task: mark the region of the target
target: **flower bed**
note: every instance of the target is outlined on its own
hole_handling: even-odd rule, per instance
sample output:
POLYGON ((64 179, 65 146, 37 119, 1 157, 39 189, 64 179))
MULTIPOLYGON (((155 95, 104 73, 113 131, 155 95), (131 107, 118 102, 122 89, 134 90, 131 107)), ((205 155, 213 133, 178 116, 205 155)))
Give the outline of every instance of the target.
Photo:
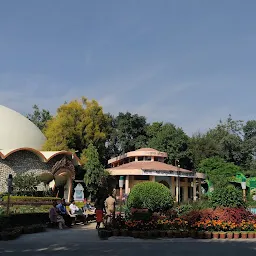
POLYGON ((170 214, 166 214, 166 216, 157 215, 153 215, 149 218, 148 213, 145 213, 145 217, 138 219, 131 216, 130 219, 126 220, 119 216, 113 221, 112 225, 107 226, 106 228, 109 232, 108 234, 116 236, 131 236, 135 238, 151 238, 168 237, 172 238, 181 237, 205 238, 209 239, 213 238, 218 239, 256 238, 256 216, 252 214, 244 209, 236 208, 218 208, 216 209, 206 209, 198 211, 192 211, 183 216, 177 217, 174 213, 170 214))

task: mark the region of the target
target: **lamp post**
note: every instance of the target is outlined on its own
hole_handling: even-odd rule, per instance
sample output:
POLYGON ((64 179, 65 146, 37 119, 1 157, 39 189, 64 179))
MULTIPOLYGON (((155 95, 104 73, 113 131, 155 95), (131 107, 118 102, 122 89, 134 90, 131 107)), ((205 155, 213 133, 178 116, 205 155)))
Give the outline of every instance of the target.
POLYGON ((176 191, 177 195, 177 202, 179 205, 180 201, 180 167, 179 160, 176 159, 175 162, 175 164, 177 168, 177 182, 178 180, 177 184, 178 186, 176 191))
POLYGON ((13 183, 13 178, 12 174, 9 174, 9 176, 7 180, 8 192, 7 208, 7 215, 9 215, 10 209, 10 194, 11 194, 13 190, 12 181, 13 183))
POLYGON ((123 191, 124 181, 124 176, 120 176, 119 181, 120 195, 120 214, 121 216, 121 212, 122 208, 121 210, 122 204, 123 191))
POLYGON ((246 201, 246 179, 244 178, 242 178, 241 186, 243 191, 243 200, 246 201))

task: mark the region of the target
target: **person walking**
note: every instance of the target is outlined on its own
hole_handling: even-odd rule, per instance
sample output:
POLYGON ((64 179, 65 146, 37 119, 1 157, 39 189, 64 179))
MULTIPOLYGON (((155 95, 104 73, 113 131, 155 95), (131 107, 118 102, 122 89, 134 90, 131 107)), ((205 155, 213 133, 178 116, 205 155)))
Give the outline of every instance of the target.
POLYGON ((96 225, 96 229, 98 229, 103 221, 103 215, 105 211, 105 206, 104 201, 105 201, 103 197, 101 196, 102 197, 98 197, 95 202, 96 214, 96 220, 97 224, 96 225))
POLYGON ((113 194, 109 194, 109 195, 105 202, 106 209, 107 219, 107 223, 110 223, 111 221, 111 217, 113 218, 115 215, 115 205, 116 201, 112 195, 113 194))

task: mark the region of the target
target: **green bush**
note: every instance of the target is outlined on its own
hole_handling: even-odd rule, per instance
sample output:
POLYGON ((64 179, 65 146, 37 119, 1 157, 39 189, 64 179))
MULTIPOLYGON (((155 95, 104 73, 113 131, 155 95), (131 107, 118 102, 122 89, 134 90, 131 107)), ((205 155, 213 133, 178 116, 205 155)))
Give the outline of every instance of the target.
POLYGON ((245 207, 245 203, 243 200, 242 191, 232 186, 227 186, 229 187, 218 188, 213 191, 209 198, 209 200, 210 206, 214 208, 219 207, 227 207, 238 208, 245 207))
POLYGON ((47 213, 27 213, 25 214, 14 214, 7 216, 0 216, 0 231, 10 228, 24 226, 28 226, 34 224, 46 224, 49 220, 49 214, 47 213))
POLYGON ((146 208, 153 212, 167 210, 173 207, 174 201, 169 189, 165 186, 162 184, 155 182, 143 182, 134 186, 129 195, 127 200, 127 204, 130 209, 133 208, 137 208, 139 209, 146 208))

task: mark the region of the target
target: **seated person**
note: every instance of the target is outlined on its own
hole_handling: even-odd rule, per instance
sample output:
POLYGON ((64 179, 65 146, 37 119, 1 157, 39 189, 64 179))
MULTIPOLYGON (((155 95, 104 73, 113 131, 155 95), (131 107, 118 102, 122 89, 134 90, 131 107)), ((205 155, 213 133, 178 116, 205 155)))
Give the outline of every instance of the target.
POLYGON ((56 208, 57 208, 59 213, 64 219, 67 226, 70 227, 72 226, 72 220, 69 212, 67 211, 65 203, 65 200, 62 199, 59 203, 56 208))
POLYGON ((59 229, 63 229, 64 225, 65 227, 65 222, 63 218, 59 213, 57 207, 56 209, 57 203, 55 200, 53 203, 53 207, 50 209, 49 213, 49 217, 52 224, 53 224, 57 223, 59 227, 59 229))
POLYGON ((74 200, 70 202, 72 203, 69 205, 69 208, 72 215, 77 214, 75 213, 79 212, 79 209, 76 205, 74 200))
POLYGON ((93 212, 95 212, 95 208, 91 206, 90 201, 91 200, 86 200, 88 201, 84 200, 84 204, 85 203, 83 208, 84 212, 88 211, 93 212))

